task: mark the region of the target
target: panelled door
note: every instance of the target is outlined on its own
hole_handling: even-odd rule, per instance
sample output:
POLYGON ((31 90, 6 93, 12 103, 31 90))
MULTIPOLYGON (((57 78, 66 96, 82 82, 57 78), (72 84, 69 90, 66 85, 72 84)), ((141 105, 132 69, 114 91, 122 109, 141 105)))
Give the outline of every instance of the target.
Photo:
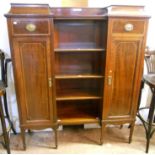
POLYGON ((105 82, 104 91, 103 116, 103 120, 118 120, 123 121, 128 120, 132 120, 135 118, 134 116, 137 109, 137 104, 140 86, 142 74, 144 50, 145 38, 143 37, 145 33, 145 24, 146 24, 145 20, 123 19, 112 19, 109 23, 109 34, 108 38, 109 42, 107 47, 106 70, 105 82))
POLYGON ((47 37, 18 37, 13 39, 13 50, 14 50, 13 54, 14 62, 14 67, 16 82, 16 87, 18 97, 17 97, 19 104, 20 102, 19 107, 21 110, 21 119, 23 126, 24 124, 37 125, 48 126, 51 124, 53 111, 52 104, 52 83, 51 79, 52 75, 51 62, 51 58, 50 39, 47 37))

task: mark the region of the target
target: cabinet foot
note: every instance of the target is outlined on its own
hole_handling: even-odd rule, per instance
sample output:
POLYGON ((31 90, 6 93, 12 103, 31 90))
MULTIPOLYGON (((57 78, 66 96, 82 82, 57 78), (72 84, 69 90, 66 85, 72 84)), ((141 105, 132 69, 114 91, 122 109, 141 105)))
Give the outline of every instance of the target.
POLYGON ((54 148, 57 149, 58 147, 58 141, 57 134, 58 132, 57 131, 58 127, 56 126, 57 127, 53 127, 54 136, 56 136, 54 138, 55 144, 54 148))
POLYGON ((57 149, 58 145, 57 133, 57 129, 54 129, 55 135, 55 149, 57 149))
POLYGON ((32 133, 32 130, 28 129, 28 134, 31 135, 32 135, 33 131, 32 133))
POLYGON ((134 122, 130 124, 130 129, 129 142, 130 144, 132 141, 133 132, 134 130, 135 122, 134 122))
POLYGON ((26 146, 25 137, 25 129, 21 128, 21 136, 23 144, 23 150, 26 150, 26 146))
POLYGON ((123 123, 121 126, 120 124, 120 129, 124 128, 123 127, 123 123))
POLYGON ((100 141, 100 145, 104 144, 103 143, 103 138, 105 130, 106 124, 102 123, 101 126, 101 132, 100 141))

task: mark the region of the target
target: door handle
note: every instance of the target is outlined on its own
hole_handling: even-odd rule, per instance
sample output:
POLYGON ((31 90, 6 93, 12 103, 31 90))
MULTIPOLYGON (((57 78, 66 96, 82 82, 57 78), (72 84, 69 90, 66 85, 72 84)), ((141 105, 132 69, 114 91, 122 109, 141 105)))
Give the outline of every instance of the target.
POLYGON ((25 28, 26 28, 26 30, 30 32, 34 32, 36 29, 36 25, 29 23, 31 24, 27 24, 25 28))

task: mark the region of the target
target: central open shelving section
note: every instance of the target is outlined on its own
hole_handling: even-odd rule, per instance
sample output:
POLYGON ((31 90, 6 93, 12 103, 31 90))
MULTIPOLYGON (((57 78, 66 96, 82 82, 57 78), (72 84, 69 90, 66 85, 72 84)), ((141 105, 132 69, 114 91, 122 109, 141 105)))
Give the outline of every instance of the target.
POLYGON ((100 111, 102 107, 103 97, 104 67, 105 63, 106 49, 106 30, 107 24, 105 20, 100 20, 92 19, 84 20, 79 18, 78 20, 73 19, 57 20, 54 21, 54 42, 55 64, 55 74, 56 94, 57 114, 60 124, 64 125, 71 124, 97 123, 99 122, 101 115, 100 111))

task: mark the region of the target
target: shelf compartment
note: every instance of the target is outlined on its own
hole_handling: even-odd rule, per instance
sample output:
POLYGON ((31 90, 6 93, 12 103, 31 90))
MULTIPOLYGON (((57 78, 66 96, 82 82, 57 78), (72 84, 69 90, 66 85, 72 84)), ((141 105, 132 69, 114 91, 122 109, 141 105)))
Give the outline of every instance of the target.
POLYGON ((100 79, 105 77, 101 75, 89 75, 91 74, 83 75, 85 74, 81 75, 80 74, 78 75, 57 75, 56 74, 55 79, 100 79))
POLYGON ((104 48, 106 45, 106 34, 107 22, 103 20, 95 20, 89 19, 91 20, 66 20, 68 21, 62 20, 58 20, 54 22, 54 48, 57 49, 79 49, 77 48, 85 49, 89 49, 104 48))
POLYGON ((56 99, 57 101, 70 100, 89 100, 89 99, 93 100, 97 100, 102 99, 102 86, 103 80, 101 79, 79 79, 81 80, 73 79, 63 79, 59 80, 56 80, 56 99))
POLYGON ((105 57, 104 52, 102 53, 103 52, 96 53, 98 52, 85 52, 81 54, 81 52, 63 52, 60 54, 55 54, 55 74, 58 75, 87 75, 92 74, 99 75, 103 75, 104 77, 104 73, 105 57))
POLYGON ((93 123, 99 123, 99 103, 98 101, 86 100, 83 101, 59 101, 58 100, 57 105, 58 123, 63 125, 76 124, 93 123))
POLYGON ((75 48, 71 49, 67 48, 69 49, 62 48, 64 49, 59 48, 55 48, 57 49, 54 49, 54 51, 59 53, 60 51, 60 53, 63 52, 104 52, 105 50, 106 49, 100 48, 75 48))

